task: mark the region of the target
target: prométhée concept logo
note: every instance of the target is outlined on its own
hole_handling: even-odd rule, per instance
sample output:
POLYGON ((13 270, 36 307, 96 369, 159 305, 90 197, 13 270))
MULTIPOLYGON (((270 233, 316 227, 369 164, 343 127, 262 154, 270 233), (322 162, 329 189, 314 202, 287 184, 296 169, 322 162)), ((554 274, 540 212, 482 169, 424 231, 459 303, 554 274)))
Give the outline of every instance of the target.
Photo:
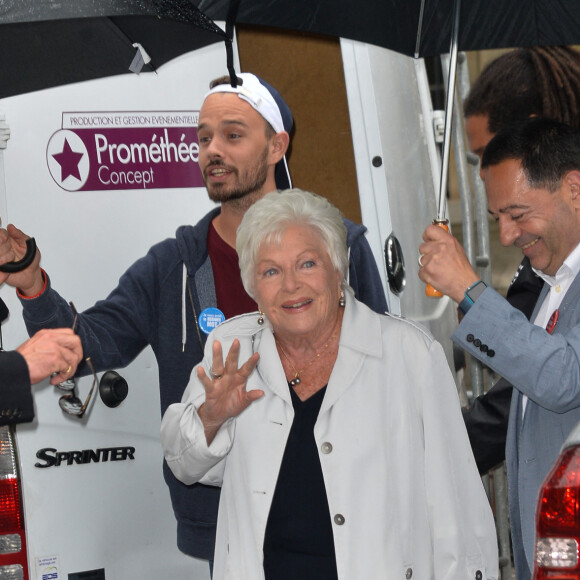
POLYGON ((52 136, 48 146, 47 160, 50 173, 57 184, 64 189, 68 191, 76 191, 82 188, 86 182, 89 175, 89 157, 87 149, 82 139, 74 132, 67 130, 60 130, 52 136))
POLYGON ((198 163, 199 149, 197 134, 198 111, 179 111, 175 112, 95 112, 63 113, 62 128, 53 134, 47 146, 47 163, 51 176, 60 187, 68 191, 88 191, 132 189, 203 187, 203 180, 198 163))

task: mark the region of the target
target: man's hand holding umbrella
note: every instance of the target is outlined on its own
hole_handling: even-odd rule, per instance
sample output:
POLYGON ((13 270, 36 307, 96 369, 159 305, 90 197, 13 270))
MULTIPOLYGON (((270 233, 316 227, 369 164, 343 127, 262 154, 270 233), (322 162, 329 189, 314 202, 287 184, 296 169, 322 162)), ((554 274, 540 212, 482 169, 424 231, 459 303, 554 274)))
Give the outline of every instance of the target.
POLYGON ((432 285, 443 294, 448 296, 460 304, 465 296, 465 291, 480 279, 472 267, 461 245, 454 236, 435 225, 429 225, 422 236, 424 241, 419 247, 420 256, 419 261, 420 266, 418 274, 421 280, 432 285))

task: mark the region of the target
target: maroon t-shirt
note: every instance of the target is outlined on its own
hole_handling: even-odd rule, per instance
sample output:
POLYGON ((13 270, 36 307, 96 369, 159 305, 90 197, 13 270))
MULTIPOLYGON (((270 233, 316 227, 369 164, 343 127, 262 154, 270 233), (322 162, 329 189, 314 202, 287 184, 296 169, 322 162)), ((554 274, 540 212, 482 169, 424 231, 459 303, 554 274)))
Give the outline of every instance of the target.
POLYGON ((241 314, 259 310, 257 305, 244 289, 239 268, 237 252, 224 241, 219 235, 211 223, 208 232, 208 252, 212 265, 218 309, 223 313, 226 319, 241 314))

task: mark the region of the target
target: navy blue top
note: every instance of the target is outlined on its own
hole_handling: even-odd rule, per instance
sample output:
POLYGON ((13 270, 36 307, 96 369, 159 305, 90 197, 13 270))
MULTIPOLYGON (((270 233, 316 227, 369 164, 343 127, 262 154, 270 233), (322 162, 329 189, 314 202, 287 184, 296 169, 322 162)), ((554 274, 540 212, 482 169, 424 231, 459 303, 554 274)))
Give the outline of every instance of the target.
POLYGON ((264 545, 264 570, 266 580, 293 580, 299 579, 338 580, 331 520, 319 455, 313 432, 314 426, 326 391, 325 387, 303 402, 290 387, 295 415, 285 450, 266 529, 264 545))

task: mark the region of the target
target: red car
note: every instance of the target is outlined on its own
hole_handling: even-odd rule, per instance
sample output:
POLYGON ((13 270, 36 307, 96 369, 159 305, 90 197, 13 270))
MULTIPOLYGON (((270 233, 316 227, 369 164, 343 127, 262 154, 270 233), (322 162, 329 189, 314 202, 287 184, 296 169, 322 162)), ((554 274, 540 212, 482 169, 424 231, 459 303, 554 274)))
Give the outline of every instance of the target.
POLYGON ((536 523, 536 556, 533 580, 580 580, 580 426, 577 426, 568 438, 554 466, 544 482, 539 495, 536 523))

